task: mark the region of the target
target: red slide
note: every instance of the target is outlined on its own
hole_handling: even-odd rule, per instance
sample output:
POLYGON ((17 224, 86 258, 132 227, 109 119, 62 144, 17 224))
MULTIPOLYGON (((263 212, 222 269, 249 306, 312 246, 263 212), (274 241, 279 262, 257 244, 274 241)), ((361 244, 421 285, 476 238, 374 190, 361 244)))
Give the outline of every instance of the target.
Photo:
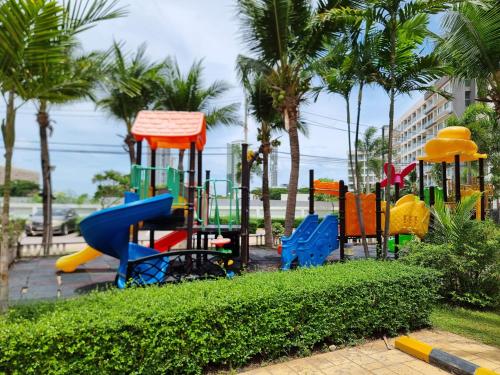
POLYGON ((187 230, 181 230, 179 231, 174 231, 164 236, 156 241, 154 248, 159 251, 162 252, 168 251, 174 246, 180 242, 187 239, 187 230))

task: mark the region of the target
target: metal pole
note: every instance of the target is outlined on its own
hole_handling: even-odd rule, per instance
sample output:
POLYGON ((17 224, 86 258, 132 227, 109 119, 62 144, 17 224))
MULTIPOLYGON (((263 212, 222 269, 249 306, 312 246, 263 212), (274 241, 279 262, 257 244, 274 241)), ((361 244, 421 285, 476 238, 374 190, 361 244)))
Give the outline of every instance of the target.
POLYGON ((442 181, 443 199, 444 203, 446 203, 448 199, 447 192, 447 166, 446 162, 442 162, 441 164, 442 170, 442 181))
POLYGON ((423 201, 424 201, 425 197, 424 192, 424 162, 423 160, 419 160, 419 190, 420 200, 423 201))
MULTIPOLYGON (((435 188, 434 186, 430 186, 429 191, 429 206, 432 207, 435 205, 435 188)), ((434 216, 431 210, 430 221, 430 227, 432 230, 434 220, 434 216)))
POLYGON ((314 191, 314 170, 312 169, 310 170, 309 171, 309 213, 310 215, 314 214, 315 210, 314 191))
MULTIPOLYGON (((202 192, 201 188, 203 185, 203 175, 202 171, 203 171, 202 167, 203 159, 203 151, 199 150, 197 154, 198 158, 197 163, 197 187, 196 191, 197 195, 198 215, 198 219, 203 219, 203 208, 204 210, 203 203, 202 192)), ((202 234, 198 230, 197 237, 196 248, 201 250, 202 234)))
MULTIPOLYGON (((136 150, 136 165, 141 165, 142 163, 142 148, 143 142, 138 140, 136 150)), ((133 225, 133 229, 132 242, 134 243, 138 243, 139 232, 139 228, 137 223, 133 225)), ((134 192, 138 193, 137 191, 134 192)))
POLYGON ((339 236, 339 245, 340 259, 343 260, 345 259, 345 240, 346 242, 345 233, 345 225, 346 227, 345 220, 346 220, 345 216, 346 212, 345 197, 346 189, 344 181, 340 179, 339 184, 339 227, 340 231, 339 236))
POLYGON ((384 173, 384 169, 385 153, 385 126, 383 126, 382 129, 382 152, 381 156, 382 166, 381 175, 385 174, 384 173))
MULTIPOLYGON (((394 239, 395 246, 394 251, 394 258, 397 259, 399 258, 399 234, 395 234, 394 239)), ((399 200, 400 192, 400 183, 395 183, 395 201, 397 202, 398 198, 399 200)))
POLYGON ((246 267, 249 261, 249 168, 247 156, 248 150, 248 144, 244 143, 242 146, 242 178, 241 176, 242 184, 241 188, 242 190, 241 197, 242 195, 241 224, 241 258, 243 266, 246 267))
POLYGON ((191 142, 190 146, 189 161, 189 169, 188 173, 189 175, 188 198, 188 210, 187 233, 187 250, 191 250, 193 247, 192 238, 193 234, 194 218, 194 209, 195 187, 195 172, 196 152, 195 143, 191 142))
POLYGON ((479 167, 479 187, 481 195, 480 208, 481 209, 480 216, 481 221, 485 221, 486 207, 485 186, 484 165, 484 159, 480 158, 478 161, 479 167))
POLYGON ((382 256, 382 222, 381 217, 382 213, 381 200, 381 189, 380 182, 377 182, 376 185, 376 242, 377 240, 376 255, 377 259, 380 259, 382 256))
POLYGON ((460 188, 461 190, 460 177, 460 155, 456 155, 454 156, 455 178, 455 200, 458 204, 461 200, 461 193, 460 188))
MULTIPOLYGON (((155 196, 156 192, 156 169, 155 171, 156 165, 156 151, 155 149, 151 149, 151 168, 152 168, 150 172, 151 174, 150 183, 151 193, 153 197, 155 196)), ((150 230, 149 241, 150 248, 154 248, 155 238, 155 232, 154 230, 150 230)))
POLYGON ((141 165, 142 163, 142 146, 143 142, 142 141, 138 141, 137 143, 136 154, 136 165, 141 165))

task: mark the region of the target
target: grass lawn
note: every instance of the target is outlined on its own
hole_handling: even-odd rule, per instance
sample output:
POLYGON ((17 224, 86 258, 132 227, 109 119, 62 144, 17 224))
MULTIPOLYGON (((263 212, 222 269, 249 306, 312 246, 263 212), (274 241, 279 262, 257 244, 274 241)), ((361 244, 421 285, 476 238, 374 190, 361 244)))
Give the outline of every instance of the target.
POLYGON ((483 343, 495 346, 500 347, 500 311, 480 311, 442 305, 435 308, 431 316, 432 323, 435 328, 451 332, 478 340, 483 343))

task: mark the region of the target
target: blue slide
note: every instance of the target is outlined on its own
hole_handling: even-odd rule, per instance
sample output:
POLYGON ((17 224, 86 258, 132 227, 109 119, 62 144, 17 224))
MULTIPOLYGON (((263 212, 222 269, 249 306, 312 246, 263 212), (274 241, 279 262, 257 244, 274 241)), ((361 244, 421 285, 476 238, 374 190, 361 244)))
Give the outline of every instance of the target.
MULTIPOLYGON (((169 194, 165 194, 142 200, 138 200, 137 194, 131 193, 126 193, 125 204, 98 211, 90 215, 80 223, 80 230, 88 245, 97 250, 120 260, 118 272, 117 284, 119 288, 124 288, 126 283, 127 266, 129 261, 135 260, 140 258, 158 253, 158 251, 129 242, 130 232, 130 226, 144 220, 156 219, 169 216, 171 213, 171 208, 173 200, 173 196, 169 194)), ((165 272, 168 265, 166 260, 158 260, 159 264, 157 266, 158 272, 165 272)), ((148 283, 148 280, 142 280, 143 283, 148 283)), ((154 280, 158 280, 157 274, 154 280)))
POLYGON ((338 218, 334 215, 326 215, 320 223, 317 215, 308 215, 291 236, 282 238, 282 270, 289 270, 293 261, 297 260, 300 267, 306 267, 320 265, 326 261, 327 256, 339 246, 338 235, 338 218))
POLYGON ((318 225, 319 220, 318 215, 314 214, 309 214, 303 221, 292 234, 290 237, 282 237, 282 252, 281 257, 283 270, 289 270, 291 265, 294 260, 298 258, 297 251, 298 246, 300 241, 305 240, 311 235, 318 225))

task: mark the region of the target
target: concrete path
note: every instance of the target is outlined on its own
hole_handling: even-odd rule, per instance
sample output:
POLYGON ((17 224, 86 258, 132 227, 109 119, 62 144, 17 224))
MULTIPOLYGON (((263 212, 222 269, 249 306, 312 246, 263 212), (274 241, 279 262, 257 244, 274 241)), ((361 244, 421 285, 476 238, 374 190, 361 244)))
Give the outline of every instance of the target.
MULTIPOLYGON (((444 374, 448 373, 402 352, 396 349, 388 350, 383 340, 376 340, 356 347, 337 350, 330 352, 259 368, 247 369, 243 373, 251 375, 294 375, 298 374, 307 375, 311 374, 328 375, 332 374, 345 375, 371 374, 386 375, 392 375, 397 374, 401 375, 444 374)), ((500 349, 479 343, 473 340, 448 332, 432 330, 424 330, 410 334, 410 336, 474 363, 498 372, 500 371, 500 349)), ((389 345, 393 349, 394 339, 388 339, 389 345)))

